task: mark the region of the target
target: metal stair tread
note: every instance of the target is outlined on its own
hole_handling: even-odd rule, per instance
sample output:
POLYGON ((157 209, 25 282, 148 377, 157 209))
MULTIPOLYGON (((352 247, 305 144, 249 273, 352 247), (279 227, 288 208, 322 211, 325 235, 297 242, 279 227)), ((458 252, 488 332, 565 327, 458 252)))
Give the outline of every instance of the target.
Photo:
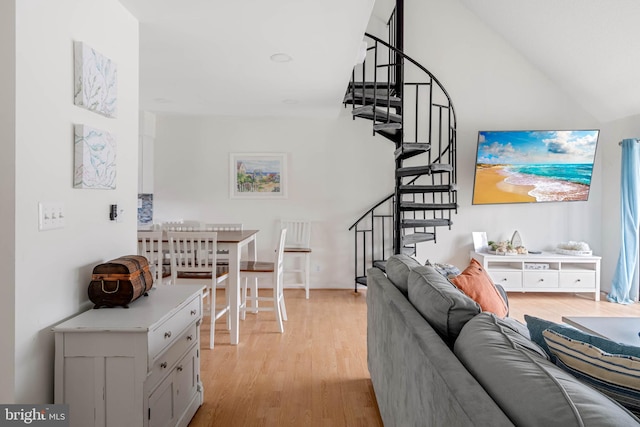
POLYGON ((455 203, 427 203, 405 202, 401 202, 400 206, 402 210, 448 210, 457 209, 458 205, 455 203))
POLYGON ((403 219, 401 222, 403 228, 418 228, 422 227, 443 226, 451 226, 453 222, 449 219, 443 218, 433 218, 431 219, 403 219))
POLYGON ((413 233, 412 234, 404 235, 402 238, 403 244, 412 244, 429 241, 435 240, 435 233, 413 233))
POLYGON ((385 109, 379 107, 375 107, 375 113, 373 104, 355 108, 352 111, 352 115, 363 118, 374 120, 374 112, 375 114, 375 121, 383 121, 402 122, 402 117, 401 115, 389 112, 385 109))
POLYGON ((431 164, 424 166, 414 166, 398 168, 396 171, 396 176, 400 177, 402 176, 425 175, 442 172, 449 172, 453 170, 452 166, 447 164, 431 164))
POLYGON ((406 194, 419 193, 427 193, 444 192, 457 191, 457 186, 453 184, 444 184, 442 185, 403 185, 399 186, 400 193, 406 194))
POLYGON ((402 99, 395 96, 390 96, 385 93, 380 93, 381 91, 377 89, 374 93, 373 90, 369 93, 365 92, 363 97, 363 91, 348 92, 346 93, 342 103, 354 103, 365 104, 373 104, 375 100, 376 105, 396 107, 402 107, 402 99))
POLYGON ((373 129, 374 131, 387 130, 397 130, 402 129, 402 124, 400 123, 377 123, 373 125, 373 129))
POLYGON ((431 149, 431 143, 404 143, 393 152, 396 158, 402 157, 404 158, 408 158, 422 153, 427 152, 431 149))

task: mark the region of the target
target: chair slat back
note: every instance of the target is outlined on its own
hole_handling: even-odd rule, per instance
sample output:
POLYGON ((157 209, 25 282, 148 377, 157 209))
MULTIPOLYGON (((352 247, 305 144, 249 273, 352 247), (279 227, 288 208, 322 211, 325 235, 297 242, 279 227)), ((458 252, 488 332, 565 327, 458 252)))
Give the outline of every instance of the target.
POLYGON ((243 223, 224 224, 214 223, 209 224, 203 224, 203 229, 207 231, 243 231, 243 223))
POLYGON ((182 272, 189 273, 212 273, 215 278, 216 261, 215 257, 217 246, 217 233, 205 231, 168 231, 167 235, 169 242, 169 249, 171 260, 171 264, 172 278, 175 282, 178 274, 182 272))
MULTIPOLYGON (((279 240, 278 245, 276 251, 276 263, 275 268, 277 276, 277 280, 281 282, 282 280, 282 275, 284 271, 284 251, 286 240, 286 238, 288 231, 285 227, 281 231, 279 240)), ((279 284, 282 286, 282 283, 279 284)))
POLYGON ((287 247, 306 248, 310 247, 311 226, 310 221, 304 220, 300 220, 282 219, 281 221, 280 228, 287 230, 285 246, 287 247))
POLYGON ((149 262, 149 264, 154 266, 155 271, 153 279, 155 283, 162 283, 163 273, 162 266, 163 268, 163 252, 162 231, 138 231, 138 255, 146 257, 149 262))
POLYGON ((202 229, 202 225, 200 221, 190 220, 183 220, 181 221, 173 221, 163 222, 161 225, 161 229, 165 231, 199 231, 202 229))

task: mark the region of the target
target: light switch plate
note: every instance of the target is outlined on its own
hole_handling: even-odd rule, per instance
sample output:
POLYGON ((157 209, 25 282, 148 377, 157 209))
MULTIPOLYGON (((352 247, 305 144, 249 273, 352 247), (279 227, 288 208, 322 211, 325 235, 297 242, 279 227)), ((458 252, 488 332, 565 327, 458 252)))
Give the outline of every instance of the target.
POLYGON ((65 220, 64 203, 60 202, 39 202, 39 230, 41 231, 64 228, 65 224, 65 220))

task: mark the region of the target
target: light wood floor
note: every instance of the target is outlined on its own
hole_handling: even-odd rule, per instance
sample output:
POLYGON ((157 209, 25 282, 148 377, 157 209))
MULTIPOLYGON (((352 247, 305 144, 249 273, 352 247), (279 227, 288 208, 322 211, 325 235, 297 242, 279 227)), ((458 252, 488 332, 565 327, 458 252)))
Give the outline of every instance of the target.
MULTIPOLYGON (((236 346, 229 345, 229 335, 222 320, 216 323, 215 349, 208 350, 208 318, 202 324, 201 376, 204 387, 204 403, 190 423, 190 427, 219 426, 368 426, 382 426, 366 364, 366 288, 357 294, 348 290, 312 290, 310 300, 304 299, 304 290, 287 290, 285 294, 289 321, 285 323, 285 334, 278 333, 273 313, 265 312, 254 315, 248 314, 246 321, 241 321, 240 344, 236 346)), ((628 316, 640 316, 640 304, 625 306, 602 301, 596 303, 590 295, 559 294, 509 293, 511 316, 523 321, 524 313, 558 322, 563 315, 628 316)))

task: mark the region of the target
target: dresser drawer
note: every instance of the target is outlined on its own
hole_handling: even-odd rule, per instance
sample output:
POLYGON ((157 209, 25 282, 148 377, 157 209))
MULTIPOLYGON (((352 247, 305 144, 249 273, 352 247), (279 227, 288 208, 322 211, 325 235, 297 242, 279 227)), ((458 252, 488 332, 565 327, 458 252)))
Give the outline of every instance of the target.
POLYGON ((190 301, 183 307, 164 322, 149 332, 149 356, 150 360, 154 360, 163 350, 173 343, 178 336, 192 323, 195 323, 202 315, 202 298, 199 296, 190 301))
POLYGON ((192 346, 198 342, 198 327, 194 322, 184 333, 174 340, 174 344, 156 358, 150 366, 150 371, 145 386, 148 390, 152 390, 164 377, 168 373, 172 370, 174 366, 187 351, 192 346))
POLYGON ((489 273, 495 284, 499 284, 506 290, 522 290, 522 272, 518 271, 510 271, 490 270, 489 273))
POLYGON ((558 271, 527 271, 523 273, 523 282, 524 288, 558 288, 559 284, 558 271))
POLYGON ((560 272, 560 287, 573 288, 584 288, 595 289, 596 279, 595 272, 560 272))

